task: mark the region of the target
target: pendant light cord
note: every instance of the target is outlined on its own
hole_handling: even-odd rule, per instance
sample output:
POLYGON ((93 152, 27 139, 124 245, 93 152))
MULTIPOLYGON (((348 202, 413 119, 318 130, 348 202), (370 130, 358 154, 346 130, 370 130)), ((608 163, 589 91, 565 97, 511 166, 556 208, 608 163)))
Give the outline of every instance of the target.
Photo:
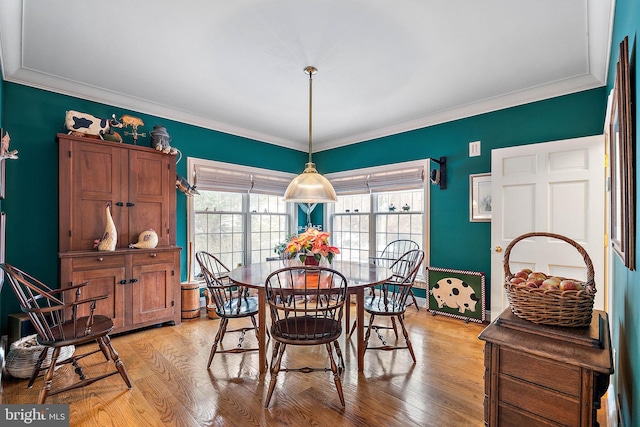
POLYGON ((308 163, 312 163, 312 80, 313 70, 309 70, 309 159, 308 163))

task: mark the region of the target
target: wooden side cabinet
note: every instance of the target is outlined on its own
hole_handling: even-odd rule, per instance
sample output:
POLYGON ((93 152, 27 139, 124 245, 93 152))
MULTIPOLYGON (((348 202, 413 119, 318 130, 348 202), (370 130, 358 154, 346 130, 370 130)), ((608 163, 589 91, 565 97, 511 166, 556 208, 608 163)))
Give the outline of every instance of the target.
POLYGON ((87 281, 91 284, 83 289, 84 297, 110 295, 97 303, 96 313, 113 318, 115 332, 121 332, 165 322, 181 323, 180 248, 176 246, 176 218, 175 157, 164 154, 151 148, 103 141, 89 138, 58 134, 59 154, 59 250, 61 287, 87 281), (93 247, 94 239, 101 237, 106 226, 106 206, 109 202, 117 233, 117 247, 115 251, 96 251, 93 247), (160 238, 155 249, 129 249, 128 244, 137 242, 139 234, 148 229, 154 229, 160 238))
POLYGON ((595 309, 590 327, 580 328, 570 328, 539 325, 516 317, 508 308, 478 336, 486 342, 484 351, 485 381, 485 393, 484 406, 486 426, 583 426, 598 426, 596 412, 600 407, 600 401, 608 386, 613 369, 607 313, 595 309))

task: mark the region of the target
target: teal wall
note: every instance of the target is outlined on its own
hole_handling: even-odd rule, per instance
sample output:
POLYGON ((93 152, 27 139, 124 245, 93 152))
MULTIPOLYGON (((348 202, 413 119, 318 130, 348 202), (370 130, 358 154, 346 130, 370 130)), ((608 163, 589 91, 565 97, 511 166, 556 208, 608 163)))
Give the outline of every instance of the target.
MULTIPOLYGON (((435 266, 490 272, 490 223, 469 223, 468 216, 468 174, 490 172, 490 149, 598 134, 602 132, 607 96, 613 85, 618 45, 625 35, 629 35, 632 54, 635 58, 637 32, 640 13, 637 0, 617 0, 607 87, 578 93, 477 116, 314 154, 314 159, 321 173, 326 173, 431 157, 448 156, 448 189, 431 188, 431 264, 435 266), (482 156, 468 158, 468 142, 482 140, 482 156)), ((126 113, 141 117, 146 125, 143 130, 147 132, 156 124, 165 125, 184 156, 178 167, 178 173, 186 176, 186 157, 190 156, 299 173, 307 159, 307 154, 151 116, 2 81, 0 85, 0 125, 11 133, 12 148, 20 151, 18 160, 8 160, 6 167, 6 200, 0 201, 2 210, 7 213, 6 260, 28 270, 46 282, 56 283, 58 275, 57 244, 58 205, 56 132, 63 132, 64 111, 73 109, 104 117, 126 113)), ((623 422, 630 426, 640 423, 640 371, 636 366, 639 353, 640 317, 634 303, 640 300, 640 272, 627 271, 614 256, 612 339, 617 353, 615 378, 620 396, 623 422)), ((0 333, 6 333, 6 315, 19 310, 11 291, 5 287, 0 296, 0 333)), ((186 247, 186 197, 178 191, 177 204, 177 237, 179 246, 186 247)), ((186 266, 186 251, 182 250, 182 265, 186 266)), ((640 236, 640 225, 636 219, 637 241, 640 236)), ((182 279, 187 276, 183 266, 182 279)))
MULTIPOLYGON (((120 116, 126 113, 140 117, 146 125, 140 131, 147 132, 147 138, 138 139, 140 145, 149 145, 148 131, 158 124, 164 125, 172 137, 172 144, 182 151, 183 156, 177 167, 177 172, 186 177, 186 158, 190 156, 220 161, 297 173, 301 172, 307 157, 305 153, 155 117, 16 84, 4 82, 2 97, 4 127, 11 132, 11 149, 19 149, 19 160, 6 160, 6 198, 2 202, 2 208, 7 214, 6 249, 6 261, 24 269, 46 283, 56 284, 58 279, 58 147, 56 141, 56 134, 64 131, 64 119, 66 110, 75 110, 85 112, 101 117, 120 116)), ((186 220, 186 195, 177 191, 177 244, 183 248, 181 265, 186 266, 187 229, 186 220)), ((7 333, 7 314, 20 312, 16 298, 8 286, 3 288, 1 295, 0 310, 1 333, 7 333)), ((186 269, 182 267, 181 279, 186 280, 186 269)))
POLYGON ((469 222, 469 174, 491 172, 491 149, 578 137, 602 133, 604 117, 606 110, 606 99, 604 87, 574 94, 467 118, 384 138, 321 152, 314 155, 314 160, 324 173, 427 158, 447 157, 447 189, 441 190, 436 186, 431 187, 431 203, 430 222, 431 266, 486 272, 490 284, 490 223, 469 222), (481 156, 470 158, 468 154, 468 143, 481 140, 481 156))
MULTIPOLYGON (((617 350, 614 362, 616 371, 612 380, 616 385, 621 411, 620 415, 624 426, 636 426, 640 424, 640 314, 636 305, 640 300, 640 271, 630 271, 623 266, 618 257, 613 255, 613 279, 611 289, 613 296, 613 307, 611 315, 612 339, 613 347, 617 350)), ((611 55, 606 93, 608 94, 614 86, 615 66, 618 59, 619 45, 626 35, 629 39, 629 49, 632 64, 637 61, 637 34, 640 23, 640 6, 638 0, 617 0, 614 21, 614 30, 612 36, 611 55)), ((636 161, 635 159, 636 189, 635 200, 638 200, 638 190, 640 186, 640 176, 637 172, 640 159, 637 134, 638 130, 639 116, 637 105, 638 95, 638 64, 632 66, 632 100, 634 104, 634 130, 636 161)), ((635 246, 640 245, 640 224, 637 212, 634 219, 636 226, 635 246)))

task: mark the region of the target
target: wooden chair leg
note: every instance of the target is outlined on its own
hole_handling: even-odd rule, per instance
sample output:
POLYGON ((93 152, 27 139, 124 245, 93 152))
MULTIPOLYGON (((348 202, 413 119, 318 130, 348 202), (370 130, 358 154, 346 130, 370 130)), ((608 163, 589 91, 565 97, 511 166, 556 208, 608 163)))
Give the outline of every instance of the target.
POLYGON ((337 355, 339 359, 338 365, 339 373, 342 374, 346 368, 342 353, 337 339, 335 342, 334 340, 334 345, 336 352, 337 355))
POLYGON ((345 407, 345 402, 344 397, 339 371, 334 358, 332 349, 330 343, 326 343, 326 347, 328 354, 330 362, 331 369, 333 373, 334 378, 334 382, 339 396, 342 406, 345 407))
POLYGON ((128 388, 132 388, 132 384, 129 376, 125 366, 121 359, 120 359, 119 355, 111 343, 110 337, 106 334, 102 339, 103 343, 108 350, 111 358, 114 362, 116 368, 120 375, 124 381, 128 388))
POLYGON ((271 359, 269 367, 270 374, 271 373, 273 372, 274 364, 276 360, 278 353, 279 348, 281 344, 279 341, 275 341, 275 343, 273 347, 273 350, 271 359))
POLYGON ((55 347, 52 354, 51 361, 50 365, 46 372, 43 383, 43 386, 39 394, 38 400, 38 404, 44 404, 51 389, 53 378, 55 371, 55 367, 61 348, 59 347, 55 347))
POLYGON ((268 408, 276 383, 278 374, 280 370, 281 362, 282 357, 286 347, 286 344, 281 344, 280 347, 276 362, 271 371, 271 377, 267 396, 265 400, 265 408, 268 408))
POLYGON ((401 315, 398 315, 398 320, 401 326, 403 334, 404 337, 409 351, 413 360, 414 364, 416 363, 416 359, 412 345, 412 344, 410 340, 409 335, 406 329, 401 315))
POLYGON ((373 328, 373 324, 375 316, 372 313, 370 316, 369 324, 366 331, 364 339, 364 343, 365 353, 368 346, 368 344, 372 328, 373 328))
POLYGON ((356 319, 353 323, 352 327, 351 328, 347 337, 348 337, 349 339, 355 330, 357 325, 357 321, 356 319))
POLYGON ((213 343, 211 348, 210 355, 208 363, 207 368, 210 368, 213 359, 217 350, 217 346, 222 339, 226 330, 228 322, 228 318, 221 318, 219 327, 217 332, 213 343))
POLYGON ((412 289, 410 289, 410 295, 412 299, 417 311, 421 310, 420 309, 416 298, 414 294, 412 289))
POLYGON ((49 349, 49 347, 45 347, 40 354, 39 357, 34 366, 34 368, 27 387, 30 388, 32 387, 38 375, 41 370, 42 364, 44 360, 45 359, 49 349))

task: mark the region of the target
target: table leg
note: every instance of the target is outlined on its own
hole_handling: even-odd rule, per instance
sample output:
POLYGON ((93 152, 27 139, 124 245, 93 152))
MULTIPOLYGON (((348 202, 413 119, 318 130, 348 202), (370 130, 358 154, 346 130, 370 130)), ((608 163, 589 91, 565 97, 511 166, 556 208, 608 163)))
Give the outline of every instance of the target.
POLYGON ((267 370, 266 349, 266 312, 267 308, 266 297, 266 291, 264 287, 258 289, 258 324, 259 346, 259 358, 260 374, 264 374, 267 370))
POLYGON ((358 287, 356 291, 356 296, 357 314, 356 318, 357 326, 357 342, 358 364, 358 371, 361 372, 364 370, 364 356, 365 352, 364 333, 364 287, 358 287))

